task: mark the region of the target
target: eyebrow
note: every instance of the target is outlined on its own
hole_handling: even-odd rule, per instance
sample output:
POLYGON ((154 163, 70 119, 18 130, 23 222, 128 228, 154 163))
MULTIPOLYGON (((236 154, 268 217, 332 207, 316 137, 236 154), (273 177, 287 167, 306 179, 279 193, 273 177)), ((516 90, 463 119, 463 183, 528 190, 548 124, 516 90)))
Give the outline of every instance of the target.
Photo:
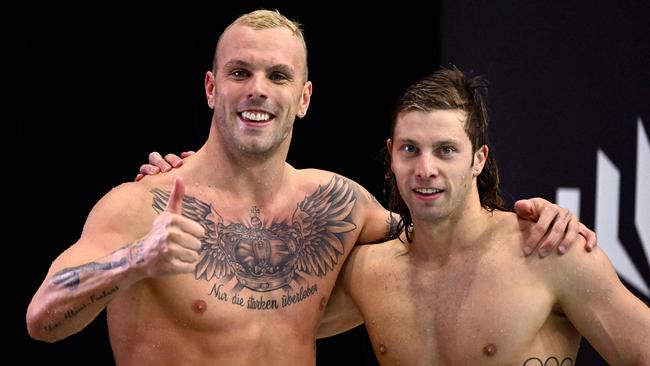
POLYGON ((408 138, 398 138, 394 141, 397 142, 401 144, 407 144, 416 145, 417 143, 416 141, 408 138))
POLYGON ((270 71, 276 71, 281 72, 287 76, 288 77, 293 78, 295 74, 294 69, 288 65, 284 64, 276 64, 278 65, 273 65, 270 69, 270 71))
MULTIPOLYGON (((437 147, 447 145, 457 145, 459 141, 452 139, 448 139, 440 141, 436 141, 433 146, 437 147)), ((405 144, 418 145, 420 144, 416 141, 412 139, 408 138, 397 138, 395 141, 401 144, 405 144)))
POLYGON ((249 67, 252 66, 248 63, 242 60, 231 60, 224 64, 224 68, 244 67, 249 67))
POLYGON ((448 140, 444 140, 436 142, 435 146, 440 147, 438 146, 451 145, 457 145, 459 141, 451 139, 446 139, 448 140))

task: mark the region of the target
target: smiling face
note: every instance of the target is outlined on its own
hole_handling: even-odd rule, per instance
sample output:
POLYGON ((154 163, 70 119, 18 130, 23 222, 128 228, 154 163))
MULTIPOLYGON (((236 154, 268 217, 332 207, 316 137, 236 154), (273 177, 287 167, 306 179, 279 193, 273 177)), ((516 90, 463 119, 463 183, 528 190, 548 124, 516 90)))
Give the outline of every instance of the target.
POLYGON ((395 176, 399 191, 414 220, 433 221, 458 216, 469 203, 472 191, 478 197, 475 179, 483 167, 487 153, 487 147, 483 146, 473 153, 472 145, 464 128, 466 113, 460 110, 435 110, 428 112, 414 110, 403 112, 398 115, 392 139, 388 141, 388 147, 392 157, 391 168, 395 176))
POLYGON ((311 82, 305 80, 306 74, 306 55, 303 43, 287 28, 279 27, 258 30, 242 24, 235 24, 224 33, 218 46, 216 57, 216 70, 206 74, 206 91, 209 106, 214 108, 214 118, 219 135, 227 146, 249 155, 269 155, 282 146, 288 148, 293 125, 296 115, 304 115, 309 105, 312 88, 311 82))

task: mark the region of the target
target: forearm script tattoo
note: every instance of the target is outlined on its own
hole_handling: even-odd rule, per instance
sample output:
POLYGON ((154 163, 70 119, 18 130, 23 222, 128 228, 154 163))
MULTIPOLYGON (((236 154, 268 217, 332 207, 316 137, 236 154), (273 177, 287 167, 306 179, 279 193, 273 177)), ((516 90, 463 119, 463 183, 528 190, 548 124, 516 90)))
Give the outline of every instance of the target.
MULTIPOLYGON (((188 195, 183 198, 183 215, 201 224, 205 230, 199 261, 195 269, 195 279, 209 281, 216 278, 222 284, 215 284, 210 292, 217 299, 253 309, 271 309, 290 305, 312 295, 318 290, 316 284, 310 284, 305 276, 316 276, 321 278, 334 269, 344 251, 344 235, 356 229, 356 225, 352 222, 351 214, 356 202, 355 192, 347 179, 336 176, 324 187, 319 186, 314 193, 304 198, 298 205, 289 219, 265 218, 257 206, 250 208, 250 220, 226 223, 210 204, 188 195), (281 290, 286 292, 279 301, 260 296, 249 296, 247 303, 237 294, 244 288, 259 293, 281 290), (229 294, 224 291, 224 284, 236 277, 236 283, 229 294)), ((163 212, 171 192, 153 188, 153 207, 158 213, 163 212)))

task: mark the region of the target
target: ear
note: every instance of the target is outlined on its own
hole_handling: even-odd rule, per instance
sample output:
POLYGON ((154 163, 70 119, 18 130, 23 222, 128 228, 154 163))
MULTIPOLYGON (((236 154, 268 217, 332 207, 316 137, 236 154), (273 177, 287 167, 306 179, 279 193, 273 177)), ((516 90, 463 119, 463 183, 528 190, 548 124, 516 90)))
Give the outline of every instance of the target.
POLYGON ((215 83, 215 76, 211 71, 207 71, 205 76, 204 83, 206 97, 208 106, 211 108, 209 109, 214 109, 215 105, 214 94, 216 86, 215 83))
POLYGON ((299 109, 297 113, 298 118, 303 118, 306 114, 309 107, 311 95, 312 95, 312 90, 313 86, 311 81, 307 81, 303 87, 300 103, 299 109))
MULTIPOLYGON (((392 153, 393 143, 392 139, 388 138, 386 141, 386 144, 388 156, 389 160, 388 169, 390 172, 393 172, 393 168, 392 166, 393 162, 392 153)), ((385 178, 389 178, 389 174, 387 171, 386 174, 385 178)))
POLYGON ((489 149, 487 145, 482 145, 474 154, 474 160, 472 168, 473 176, 477 176, 481 174, 488 157, 489 149))

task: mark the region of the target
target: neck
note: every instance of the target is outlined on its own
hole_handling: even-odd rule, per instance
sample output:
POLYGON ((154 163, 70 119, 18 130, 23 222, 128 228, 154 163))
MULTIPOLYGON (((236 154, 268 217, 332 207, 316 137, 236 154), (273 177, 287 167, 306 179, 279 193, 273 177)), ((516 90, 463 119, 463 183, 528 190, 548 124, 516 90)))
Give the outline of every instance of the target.
POLYGON ((195 154, 195 158, 188 161, 192 174, 195 178, 196 183, 213 188, 219 191, 232 193, 244 202, 253 202, 260 205, 272 200, 277 194, 288 178, 287 171, 293 168, 285 162, 291 137, 290 135, 278 148, 266 154, 246 154, 228 147, 218 135, 214 126, 210 131, 210 136, 202 148, 195 154))
POLYGON ((487 230, 492 213, 481 206, 476 186, 470 193, 464 203, 460 205, 448 215, 434 220, 423 220, 413 217, 413 239, 411 252, 415 259, 429 261, 444 262, 450 258, 459 254, 476 249, 482 245, 481 235, 487 230))

